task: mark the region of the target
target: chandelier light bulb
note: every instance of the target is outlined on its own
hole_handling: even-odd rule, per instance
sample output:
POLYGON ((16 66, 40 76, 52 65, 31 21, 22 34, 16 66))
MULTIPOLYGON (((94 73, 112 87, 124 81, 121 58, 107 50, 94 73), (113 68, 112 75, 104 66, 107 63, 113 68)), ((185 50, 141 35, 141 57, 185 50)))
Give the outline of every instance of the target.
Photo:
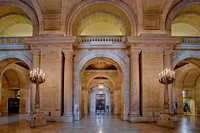
POLYGON ((101 81, 98 86, 100 88, 98 89, 103 89, 104 87, 104 85, 101 81))

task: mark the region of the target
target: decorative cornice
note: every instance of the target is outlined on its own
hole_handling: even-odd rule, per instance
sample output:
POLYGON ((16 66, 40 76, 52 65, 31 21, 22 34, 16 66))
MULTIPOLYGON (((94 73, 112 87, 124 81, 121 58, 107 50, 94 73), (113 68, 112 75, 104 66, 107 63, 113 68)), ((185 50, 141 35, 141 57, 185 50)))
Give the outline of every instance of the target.
POLYGON ((37 36, 39 37, 35 36, 34 37, 28 38, 24 38, 24 43, 28 45, 53 45, 57 44, 55 45, 66 44, 73 44, 77 42, 77 37, 75 36, 66 37, 64 36, 37 36))
POLYGON ((133 45, 137 44, 150 45, 150 44, 157 45, 173 45, 180 44, 180 37, 176 37, 164 36, 127 36, 127 40, 126 41, 128 45, 135 44, 133 45))

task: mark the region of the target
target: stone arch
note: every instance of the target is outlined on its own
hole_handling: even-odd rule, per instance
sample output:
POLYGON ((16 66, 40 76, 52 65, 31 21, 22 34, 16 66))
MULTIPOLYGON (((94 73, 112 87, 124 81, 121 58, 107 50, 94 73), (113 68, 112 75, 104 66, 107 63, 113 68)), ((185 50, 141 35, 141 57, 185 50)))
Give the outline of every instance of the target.
POLYGON ((31 7, 24 3, 20 1, 12 0, 10 1, 4 0, 1 1, 1 6, 13 6, 21 9, 26 12, 28 16, 29 16, 33 26, 33 36, 37 35, 38 33, 39 35, 39 22, 36 14, 31 7))
POLYGON ((198 0, 191 1, 185 0, 182 1, 174 6, 170 11, 167 16, 165 24, 166 26, 166 30, 168 31, 168 35, 169 34, 171 30, 171 26, 173 21, 176 17, 176 14, 182 9, 188 6, 195 5, 200 5, 200 1, 198 0))
MULTIPOLYGON (((110 76, 102 74, 102 76, 108 78, 111 82, 113 86, 113 89, 115 85, 114 82, 110 76)), ((94 78, 98 76, 92 76, 94 77, 90 77, 92 78, 88 81, 87 86, 88 88, 89 86, 89 85, 94 78)), ((108 86, 107 88, 109 88, 108 86)))
POLYGON ((131 31, 130 35, 132 36, 136 36, 137 34, 137 19, 136 15, 128 5, 127 5, 122 1, 118 1, 116 2, 112 0, 104 1, 98 0, 96 1, 84 0, 82 1, 72 9, 67 18, 65 23, 66 25, 66 33, 67 31, 66 35, 68 36, 72 36, 73 34, 73 27, 72 29, 75 20, 79 13, 84 9, 92 5, 99 4, 107 4, 112 5, 116 7, 126 14, 129 20, 131 27, 131 31))
POLYGON ((199 52, 197 51, 188 51, 180 52, 182 51, 177 51, 177 52, 173 54, 172 59, 172 69, 174 69, 176 65, 177 64, 181 61, 187 58, 200 58, 199 52))
POLYGON ((32 66, 32 56, 29 52, 25 52, 13 51, 8 51, 10 52, 6 52, 6 54, 2 54, 2 56, 0 56, 0 60, 3 60, 9 58, 15 58, 19 59, 23 61, 28 65, 31 70, 32 66))
POLYGON ((173 87, 173 92, 174 96, 173 96, 175 103, 176 101, 179 105, 177 109, 177 113, 183 114, 184 113, 182 108, 184 104, 184 103, 188 103, 190 106, 192 116, 193 115, 198 114, 196 113, 200 111, 198 107, 200 106, 196 104, 200 103, 196 101, 199 96, 199 93, 197 93, 197 89, 198 91, 200 86, 198 85, 200 78, 200 67, 199 69, 200 58, 198 58, 193 55, 192 56, 188 54, 185 53, 183 57, 183 55, 180 55, 180 57, 177 61, 175 65, 179 66, 175 68, 176 76, 176 78, 173 87), (194 94, 196 95, 193 95, 194 94))
MULTIPOLYGON (((14 86, 14 89, 20 90, 21 94, 20 97, 21 101, 20 99, 19 113, 30 113, 30 99, 29 95, 30 91, 29 70, 28 70, 17 65, 15 63, 23 61, 23 62, 25 61, 18 58, 9 57, 11 58, 6 58, 2 60, 1 59, 0 66, 1 70, 0 71, 0 91, 1 93, 2 92, 2 88, 4 91, 5 89, 6 88, 3 89, 3 84, 2 80, 6 78, 7 82, 6 84, 9 83, 9 88, 6 89, 13 88, 14 86), (26 74, 24 75, 22 77, 22 74, 26 74), (10 73, 7 73, 8 72, 10 73)), ((2 101, 2 94, 0 93, 0 107, 3 105, 1 105, 2 101)), ((28 66, 29 68, 30 70, 30 66, 28 66)))
POLYGON ((121 67, 120 68, 123 76, 123 79, 121 87, 121 93, 122 97, 121 102, 124 104, 121 106, 122 110, 121 117, 123 120, 127 120, 128 119, 129 107, 129 62, 127 58, 120 57, 111 53, 103 52, 105 51, 99 51, 101 52, 92 53, 87 55, 82 58, 79 57, 79 59, 75 60, 74 65, 75 66, 74 71, 74 97, 77 99, 74 99, 74 105, 78 105, 79 107, 79 93, 80 81, 79 83, 80 77, 80 71, 84 69, 84 65, 89 62, 93 59, 98 58, 98 57, 101 58, 101 57, 106 58, 115 63, 112 65, 116 65, 117 63, 118 67, 117 68, 121 67))

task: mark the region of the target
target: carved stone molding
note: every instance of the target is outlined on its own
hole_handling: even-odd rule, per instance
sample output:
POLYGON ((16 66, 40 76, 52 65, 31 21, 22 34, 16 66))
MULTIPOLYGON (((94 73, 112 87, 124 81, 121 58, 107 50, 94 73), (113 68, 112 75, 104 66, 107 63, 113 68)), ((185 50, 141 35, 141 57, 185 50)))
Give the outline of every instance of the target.
POLYGON ((72 44, 76 42, 76 38, 78 37, 74 36, 70 36, 68 37, 60 36, 38 36, 40 37, 25 38, 24 39, 24 43, 28 45, 56 45, 54 44, 58 45, 67 44, 72 44))
POLYGON ((127 42, 129 45, 132 44, 140 44, 147 45, 151 44, 156 45, 173 45, 180 44, 180 38, 178 37, 161 36, 141 36, 137 37, 129 36, 127 38, 127 42))

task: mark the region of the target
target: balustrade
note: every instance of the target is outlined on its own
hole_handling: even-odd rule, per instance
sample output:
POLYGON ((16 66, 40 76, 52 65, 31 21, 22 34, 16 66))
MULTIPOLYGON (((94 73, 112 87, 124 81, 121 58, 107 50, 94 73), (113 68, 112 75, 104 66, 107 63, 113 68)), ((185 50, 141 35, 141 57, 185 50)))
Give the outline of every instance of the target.
POLYGON ((200 37, 181 37, 181 43, 184 44, 200 44, 200 37))
POLYGON ((24 39, 20 37, 0 37, 0 44, 6 44, 4 45, 9 44, 9 45, 12 44, 24 44, 24 39))
MULTIPOLYGON (((79 43, 89 43, 93 42, 100 43, 102 42, 107 43, 105 42, 110 43, 123 43, 125 42, 125 38, 127 37, 124 36, 79 36, 78 39, 79 43)), ((0 37, 0 44, 6 45, 7 44, 11 45, 18 44, 24 44, 24 39, 21 37, 0 37)), ((200 37, 181 37, 181 39, 180 43, 183 44, 190 44, 194 45, 196 44, 200 44, 200 37)))
POLYGON ((79 38, 78 36, 79 43, 86 43, 97 42, 101 43, 102 42, 113 42, 117 43, 115 42, 124 43, 125 39, 125 36, 80 36, 79 38))

